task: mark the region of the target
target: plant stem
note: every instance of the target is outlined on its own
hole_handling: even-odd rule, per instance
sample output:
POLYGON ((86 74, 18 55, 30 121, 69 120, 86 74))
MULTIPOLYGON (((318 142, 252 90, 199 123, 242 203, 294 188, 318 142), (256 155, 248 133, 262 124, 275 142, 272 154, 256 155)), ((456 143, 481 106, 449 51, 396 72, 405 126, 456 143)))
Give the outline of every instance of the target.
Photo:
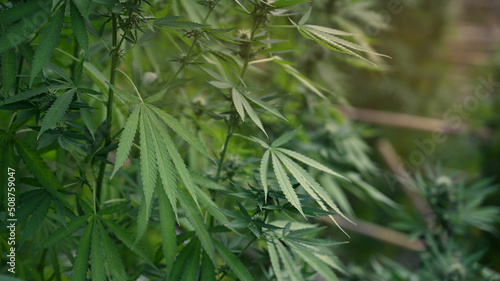
MULTIPOLYGON (((111 65, 110 78, 109 82, 111 85, 115 85, 116 70, 120 56, 120 47, 123 42, 123 38, 125 38, 126 34, 123 34, 121 40, 117 45, 118 39, 118 29, 117 18, 114 13, 112 16, 112 58, 111 65)), ((105 138, 105 142, 104 147, 108 146, 111 142, 111 131, 113 108, 114 92, 110 86, 108 94, 108 99, 106 108, 107 110, 105 131, 104 134, 105 138)), ((94 202, 99 199, 101 193, 106 165, 103 161, 100 166, 97 181, 96 187, 96 191, 94 195, 94 202)), ((107 153, 104 157, 106 159, 107 157, 107 153)))

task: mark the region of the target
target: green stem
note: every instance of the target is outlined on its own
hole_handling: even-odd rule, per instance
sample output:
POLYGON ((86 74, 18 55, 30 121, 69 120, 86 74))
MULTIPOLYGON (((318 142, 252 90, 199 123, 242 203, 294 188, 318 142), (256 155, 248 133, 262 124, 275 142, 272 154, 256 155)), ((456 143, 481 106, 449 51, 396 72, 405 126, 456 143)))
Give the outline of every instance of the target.
POLYGON ((219 181, 222 170, 223 162, 225 157, 229 142, 235 130, 237 123, 238 122, 233 120, 236 119, 237 121, 237 117, 234 117, 234 113, 232 113, 230 119, 228 129, 225 141, 221 155, 219 160, 217 172, 216 177, 216 181, 219 181))

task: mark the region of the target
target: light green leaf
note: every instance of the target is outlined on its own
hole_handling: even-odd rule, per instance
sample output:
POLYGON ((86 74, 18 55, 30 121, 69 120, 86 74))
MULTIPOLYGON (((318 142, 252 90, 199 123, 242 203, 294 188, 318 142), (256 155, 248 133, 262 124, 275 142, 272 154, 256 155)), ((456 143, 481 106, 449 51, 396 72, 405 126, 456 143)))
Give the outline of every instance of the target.
POLYGON ((175 132, 189 144, 199 152, 208 158, 211 159, 211 158, 206 148, 201 141, 197 138, 195 134, 186 129, 186 126, 182 124, 175 118, 165 112, 154 106, 148 104, 148 107, 154 111, 165 123, 165 124, 175 132))
POLYGON ((106 225, 115 235, 122 242, 139 257, 147 263, 153 267, 155 267, 151 256, 141 244, 134 244, 135 239, 132 234, 123 227, 117 224, 112 221, 103 218, 102 220, 106 225))
POLYGON ((286 133, 282 135, 274 141, 273 142, 271 145, 273 147, 278 147, 287 143, 295 137, 300 129, 300 127, 292 131, 286 133))
POLYGON ((276 62, 285 69, 285 71, 293 76, 298 80, 307 88, 313 92, 317 95, 322 98, 326 98, 320 90, 316 87, 314 82, 305 76, 296 69, 284 61, 280 59, 275 59, 274 61, 276 62))
MULTIPOLYGON (((101 237, 100 232, 98 227, 94 227, 92 232, 91 249, 90 253, 91 275, 91 279, 97 281, 106 281, 106 274, 105 261, 106 263, 105 257, 103 241, 101 237)), ((93 218, 95 224, 97 224, 98 217, 93 218)))
POLYGON ((71 276, 69 280, 72 281, 87 281, 88 261, 90 252, 91 242, 91 236, 94 223, 93 218, 89 224, 88 224, 82 237, 79 242, 78 247, 73 265, 71 276))
POLYGON ((320 259, 313 254, 304 250, 293 248, 294 252, 298 254, 303 260, 318 272, 321 276, 327 280, 332 281, 337 281, 338 279, 334 272, 332 271, 328 265, 327 265, 320 259))
POLYGON ((14 49, 11 49, 1 54, 1 72, 2 82, 4 89, 4 94, 6 98, 10 90, 14 84, 16 79, 17 71, 17 58, 14 49))
POLYGON ((280 263, 276 249, 272 241, 267 241, 267 245, 270 258, 272 267, 276 277, 278 281, 284 281, 284 279, 281 272, 280 263))
POLYGON ((332 197, 336 199, 336 201, 342 210, 348 215, 355 218, 355 214, 347 197, 342 189, 330 175, 324 174, 320 177, 319 181, 325 188, 332 197))
POLYGON ((273 7, 279 8, 283 8, 296 5, 301 3, 308 2, 310 1, 308 0, 277 0, 279 1, 272 2, 270 5, 273 7))
POLYGON ((137 129, 141 107, 137 105, 134 109, 127 120, 125 124, 124 129, 121 135, 117 152, 117 155, 114 168, 110 178, 112 178, 119 168, 123 165, 129 154, 137 129))
POLYGON ((74 89, 70 89, 59 96, 46 113, 43 118, 39 134, 38 133, 37 139, 47 130, 54 126, 63 118, 67 111, 73 99, 75 91, 74 89))
POLYGON ((227 191, 227 188, 224 186, 214 181, 196 173, 197 172, 190 171, 190 174, 194 182, 198 184, 198 185, 209 189, 216 190, 227 191))
POLYGON ((316 30, 316 31, 325 33, 330 35, 341 36, 355 36, 356 34, 344 32, 344 31, 334 29, 326 27, 316 25, 312 25, 308 24, 306 25, 302 25, 303 27, 308 29, 311 30, 316 30))
POLYGON ((152 204, 148 206, 146 205, 145 201, 145 196, 144 193, 141 200, 141 204, 139 205, 139 209, 137 217, 137 236, 135 241, 134 244, 139 242, 139 240, 144 234, 146 232, 152 208, 152 204))
POLYGON ((393 208, 398 208, 398 204, 396 203, 378 190, 369 184, 362 180, 360 176, 358 174, 350 172, 347 176, 355 185, 361 188, 370 195, 370 197, 376 200, 386 204, 389 206, 393 208))
POLYGON ((140 149, 141 153, 140 157, 141 169, 141 175, 143 186, 144 195, 146 207, 148 209, 150 209, 152 199, 154 191, 156 187, 156 182, 158 173, 157 160, 157 151, 155 151, 154 141, 152 138, 153 130, 158 130, 158 128, 153 128, 149 119, 148 112, 146 108, 141 105, 140 124, 140 149))
POLYGON ((194 228, 194 230, 198 237, 203 247, 207 254, 215 265, 217 262, 213 243, 212 242, 211 236, 208 231, 207 227, 195 205, 193 203, 193 199, 190 198, 186 191, 181 188, 178 190, 179 194, 178 198, 184 209, 186 213, 186 216, 194 228))
POLYGON ((301 274, 298 270, 298 269, 297 265, 295 265, 291 257, 291 253, 287 251, 283 245, 277 239, 276 246, 280 257, 283 262, 284 271, 288 273, 290 280, 295 281, 302 281, 303 279, 301 274))
POLYGON ((107 79, 105 75, 94 65, 92 63, 84 61, 84 66, 83 66, 87 73, 90 77, 96 84, 103 93, 107 93, 108 91, 107 83, 107 79))
POLYGON ((59 40, 60 35, 62 30, 64 18, 65 6, 62 6, 59 10, 54 16, 51 20, 44 34, 38 47, 35 52, 32 62, 31 76, 30 81, 30 85, 32 85, 33 81, 36 76, 41 70, 44 65, 50 60, 59 40))
POLYGON ((268 188, 267 174, 270 157, 270 151, 268 150, 267 149, 263 156, 260 165, 260 173, 261 181, 265 194, 265 202, 267 202, 268 188))
POLYGON ((162 245, 163 253, 166 261, 167 279, 173 267, 176 251, 177 244, 176 241, 175 222, 174 213, 171 204, 168 200, 164 192, 158 189, 159 205, 160 221, 161 231, 162 245))
POLYGON ((16 102, 29 99, 32 97, 51 91, 54 91, 71 88, 67 85, 54 85, 52 86, 48 86, 24 91, 14 96, 8 98, 5 102, 5 104, 15 103, 16 102))
POLYGON ((128 280, 122 261, 116 247, 113 242, 110 238, 99 220, 95 219, 95 225, 98 229, 102 240, 103 249, 106 259, 105 259, 109 269, 111 277, 115 280, 128 280))
POLYGON ((187 168, 185 163, 167 132, 161 128, 159 131, 162 136, 167 149, 171 158, 180 177, 182 182, 193 198, 197 206, 198 204, 196 194, 196 189, 198 188, 194 183, 187 168))
POLYGON ((90 216, 90 214, 87 214, 73 219, 67 224, 67 228, 63 227, 60 228, 51 234, 38 248, 41 249, 48 248, 53 246, 57 244, 65 238, 73 233, 81 227, 87 220, 90 216))
POLYGON ((241 102, 242 104, 249 116, 256 125, 263 131, 266 136, 267 138, 268 136, 265 130, 261 121, 258 116, 245 98, 241 97, 241 102))
POLYGON ((233 88, 232 91, 232 97, 233 103, 235 107, 243 122, 244 122, 245 116, 245 112, 243 106, 243 98, 240 93, 235 89, 237 88, 233 88))
POLYGON ((283 120, 288 122, 288 120, 280 113, 274 108, 270 105, 262 100, 250 94, 247 94, 243 92, 241 94, 245 97, 258 105, 277 117, 282 119, 283 120))
POLYGON ((73 30, 74 35, 79 44, 84 51, 87 56, 89 55, 89 39, 87 31, 85 24, 85 20, 84 18, 76 6, 73 2, 70 2, 70 12, 71 22, 73 30))
POLYGON ((212 242, 219 254, 229 267, 236 276, 238 278, 242 281, 250 281, 254 280, 250 274, 247 269, 237 257, 232 253, 221 243, 215 239, 212 239, 212 242))
POLYGON ((62 185, 57 179, 54 173, 50 169, 44 161, 40 157, 36 151, 23 142, 16 138, 15 137, 16 148, 23 161, 26 165, 30 171, 38 181, 53 197, 64 202, 64 198, 57 192, 57 189, 62 189, 62 185))
POLYGON ((296 193, 292 186, 292 185, 282 165, 275 154, 271 150, 273 168, 279 185, 288 201, 305 217, 305 215, 302 210, 300 202, 296 193))
POLYGON ((306 156, 296 152, 286 149, 282 148, 278 148, 277 150, 286 154, 312 167, 322 171, 349 181, 347 178, 334 171, 320 163, 306 156))
POLYGON ((41 225, 43 221, 47 215, 49 208, 51 204, 52 200, 50 196, 46 196, 38 205, 32 215, 30 219, 26 224, 24 227, 23 233, 22 234, 22 238, 20 242, 19 248, 23 245, 27 238, 29 238, 41 225))
POLYGON ((300 26, 304 24, 306 23, 304 22, 307 22, 310 17, 312 9, 313 8, 309 8, 308 10, 299 21, 298 25, 300 26))
POLYGON ((229 223, 228 219, 222 213, 219 209, 219 207, 204 191, 198 188, 196 190, 197 193, 197 197, 199 201, 215 219, 217 219, 221 224, 225 225, 229 223))

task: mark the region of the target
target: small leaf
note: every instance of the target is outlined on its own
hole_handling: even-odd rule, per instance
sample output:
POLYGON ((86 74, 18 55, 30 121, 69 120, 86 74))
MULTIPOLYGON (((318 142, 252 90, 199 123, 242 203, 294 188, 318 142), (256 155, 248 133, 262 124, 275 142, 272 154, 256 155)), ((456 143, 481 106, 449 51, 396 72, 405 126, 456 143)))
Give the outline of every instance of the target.
POLYGON ((86 19, 88 18, 90 11, 90 2, 92 1, 84 0, 72 0, 72 1, 78 9, 82 16, 86 19))
POLYGON ((240 93, 245 97, 263 108, 272 114, 281 119, 288 122, 289 121, 274 108, 272 106, 258 98, 253 96, 254 95, 243 93, 244 92, 240 93))
POLYGON ((281 258, 283 262, 284 271, 288 273, 290 280, 295 281, 299 281, 303 280, 301 273, 298 270, 298 268, 294 263, 291 257, 291 255, 279 241, 277 241, 276 245, 279 255, 281 258))
POLYGON ((111 179, 118 170, 124 163, 128 156, 130 150, 132 146, 134 138, 136 134, 137 128, 139 122, 139 118, 141 107, 137 105, 132 112, 126 122, 119 142, 119 146, 117 151, 117 155, 114 168, 111 177, 111 179))
MULTIPOLYGON (((93 138, 95 139, 94 132, 95 131, 93 118, 91 109, 83 107, 79 109, 82 120, 85 125, 93 138)), ((85 104, 88 105, 87 101, 84 99, 82 94, 78 93, 77 96, 77 101, 85 104)))
MULTIPOLYGON (((144 195, 146 207, 148 209, 150 209, 152 199, 154 191, 156 188, 156 183, 158 172, 156 152, 154 145, 154 141, 151 137, 153 134, 153 127, 151 126, 150 119, 148 115, 148 111, 141 105, 140 124, 140 148, 141 152, 140 161, 141 175, 143 186, 144 195)), ((154 130, 158 130, 155 127, 154 130)))
POLYGON ((250 274, 247 269, 237 257, 233 254, 221 243, 215 239, 212 239, 212 242, 219 254, 229 267, 236 276, 238 278, 242 281, 250 281, 254 280, 250 274))
POLYGON ((233 88, 232 91, 232 95, 233 103, 235 107, 243 122, 244 122, 245 116, 245 112, 243 106, 243 98, 240 93, 235 89, 237 88, 233 88))
POLYGON ((27 100, 35 96, 51 91, 54 91, 71 88, 67 85, 51 85, 53 86, 48 86, 24 91, 14 96, 8 98, 5 102, 5 104, 15 103, 16 102, 20 101, 27 100))
POLYGON ((90 214, 87 214, 73 219, 67 224, 67 228, 63 227, 60 228, 51 234, 38 248, 38 249, 42 249, 51 247, 57 244, 65 238, 73 233, 81 227, 87 220, 90 216, 90 214))
POLYGON ((271 153, 272 157, 273 168, 279 185, 288 201, 305 217, 305 215, 302 210, 300 202, 297 195, 294 190, 290 181, 282 165, 274 153, 271 153))
POLYGON ((36 76, 41 70, 44 65, 50 60, 59 40, 59 37, 61 33, 64 19, 65 6, 62 6, 52 19, 49 24, 44 34, 38 47, 35 52, 32 63, 31 76, 30 81, 30 85, 32 85, 33 81, 36 76))
POLYGON ((115 86, 115 85, 108 83, 108 85, 114 92, 117 96, 119 98, 125 102, 127 103, 134 104, 134 105, 142 102, 141 101, 137 96, 136 96, 115 86))
POLYGON ((310 17, 312 9, 313 8, 309 8, 308 10, 303 16, 298 23, 299 26, 304 25, 306 21, 307 22, 310 17))
POLYGON ((70 281, 87 281, 88 261, 90 252, 91 242, 91 235, 93 231, 94 220, 92 219, 90 223, 88 224, 82 237, 79 242, 76 254, 70 279, 70 281))
POLYGON ((282 135, 274 141, 273 142, 271 145, 273 147, 278 147, 283 145, 287 143, 295 137, 300 129, 300 127, 292 131, 286 133, 282 135))
POLYGON ((105 254, 106 258, 106 262, 108 265, 111 277, 115 280, 128 280, 122 261, 116 247, 113 242, 110 238, 99 220, 95 219, 95 227, 97 227, 99 231, 103 246, 103 250, 105 254))
POLYGON ((47 130, 54 126, 63 118, 67 111, 73 99, 75 91, 74 89, 70 89, 59 96, 55 102, 51 106, 45 115, 42 122, 41 126, 40 131, 37 137, 38 138, 47 130))
POLYGON ((216 281, 215 274, 215 268, 212 262, 205 252, 203 252, 201 268, 200 273, 200 280, 207 281, 216 281))
POLYGON ((321 276, 327 280, 332 281, 337 281, 338 279, 334 272, 320 259, 313 254, 304 250, 300 249, 294 249, 296 248, 292 249, 308 264, 318 272, 321 276))
POLYGON ((195 238, 185 246, 184 247, 177 257, 172 269, 171 270, 171 274, 164 280, 180 280, 181 276, 184 271, 186 263, 188 263, 191 258, 192 258, 193 252, 200 249, 200 242, 199 240, 195 238))
POLYGON ((262 158, 260 166, 260 172, 261 182, 264 190, 265 196, 265 202, 267 202, 268 188, 267 176, 268 166, 270 158, 270 151, 268 150, 267 149, 262 158))
POLYGON ((70 12, 71 22, 73 30, 74 35, 80 46, 84 51, 86 56, 90 55, 89 54, 89 39, 86 27, 85 26, 85 20, 81 13, 79 11, 75 4, 72 2, 70 2, 70 12))
POLYGON ((209 81, 207 82, 217 88, 222 89, 228 89, 234 86, 229 83, 221 81, 209 81))

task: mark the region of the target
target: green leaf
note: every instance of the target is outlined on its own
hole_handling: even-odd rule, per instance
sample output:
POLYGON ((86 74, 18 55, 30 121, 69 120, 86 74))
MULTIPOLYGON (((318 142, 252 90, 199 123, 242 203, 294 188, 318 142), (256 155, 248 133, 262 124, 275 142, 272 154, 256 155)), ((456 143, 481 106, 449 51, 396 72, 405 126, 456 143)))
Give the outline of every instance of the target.
POLYGON ((175 257, 176 253, 176 248, 177 244, 176 241, 175 222, 174 213, 171 204, 168 200, 164 192, 159 191, 158 190, 159 204, 160 222, 161 230, 162 246, 163 252, 166 262, 167 274, 166 272, 167 280, 173 267, 175 257))
POLYGON ((279 161, 275 154, 271 151, 273 167, 278 183, 288 201, 305 217, 305 215, 302 210, 300 202, 296 193, 292 186, 292 185, 282 165, 279 161))
MULTIPOLYGON (((152 199, 154 191, 156 187, 156 183, 158 172, 157 161, 156 157, 157 151, 156 153, 153 140, 151 137, 153 134, 153 129, 150 123, 148 113, 144 106, 141 105, 140 124, 140 146, 141 154, 140 159, 141 167, 141 175, 143 186, 146 208, 150 209, 152 199)), ((154 128, 155 131, 159 128, 154 128)))
POLYGON ((267 149, 262 158, 260 166, 260 173, 261 181, 265 194, 265 202, 267 202, 268 188, 267 173, 269 164, 270 156, 270 151, 268 150, 267 149))
POLYGON ((205 252, 203 252, 201 268, 200 275, 200 280, 207 281, 216 281, 215 274, 215 268, 212 262, 205 252))
POLYGON ((155 267, 152 259, 150 255, 142 245, 138 244, 134 244, 135 239, 132 234, 123 227, 109 220, 103 218, 102 220, 106 225, 115 235, 122 242, 139 257, 147 263, 153 267, 155 267))
POLYGON ((87 56, 89 55, 89 39, 87 31, 85 24, 85 20, 84 18, 76 6, 73 2, 70 2, 70 12, 71 22, 73 30, 74 35, 80 46, 84 51, 87 56))
POLYGON ((110 238, 99 220, 95 219, 95 225, 98 229, 102 240, 103 248, 104 253, 106 258, 106 263, 108 264, 108 268, 113 279, 114 280, 128 280, 124 267, 119 254, 113 242, 110 238))
POLYGON ((211 160, 211 157, 208 152, 206 148, 203 144, 195 135, 195 134, 186 129, 186 126, 182 124, 175 118, 165 112, 154 106, 148 105, 148 107, 152 109, 165 123, 165 124, 175 132, 189 144, 199 152, 211 160))
POLYGON ((308 157, 294 151, 282 148, 278 148, 277 150, 286 154, 304 163, 321 171, 322 171, 349 181, 347 178, 334 171, 320 163, 308 157))
POLYGON ((37 14, 38 18, 35 22, 31 17, 25 17, 23 16, 21 20, 15 24, 9 27, 0 37, 0 53, 4 52, 15 47, 24 42, 35 32, 42 28, 46 22, 48 18, 49 14, 45 11, 40 10, 40 14, 37 14))
POLYGON ((274 61, 276 62, 285 69, 285 71, 293 76, 307 88, 313 92, 317 95, 322 98, 326 98, 323 94, 317 87, 314 82, 305 76, 296 69, 284 61, 280 59, 275 59, 274 61))
POLYGON ((298 271, 298 267, 294 263, 291 257, 291 255, 280 242, 276 240, 277 241, 276 246, 280 257, 283 262, 284 271, 288 273, 290 280, 295 281, 299 281, 303 280, 301 273, 298 271))
POLYGON ((247 269, 237 257, 232 253, 221 243, 215 239, 212 239, 212 242, 219 254, 229 267, 236 276, 238 278, 242 281, 250 281, 254 280, 250 274, 247 269))
POLYGON ((258 105, 263 108, 267 111, 279 118, 283 120, 288 122, 288 120, 280 113, 277 110, 267 103, 256 97, 250 94, 247 94, 242 92, 241 94, 245 97, 258 105))
POLYGON ((52 201, 51 197, 47 196, 40 202, 30 219, 26 224, 23 232, 19 247, 23 245, 27 238, 29 238, 41 225, 47 214, 52 201))
POLYGON ((32 62, 31 66, 32 66, 31 72, 30 85, 32 85, 33 81, 36 76, 41 70, 44 65, 50 60, 59 40, 60 35, 62 30, 64 18, 65 6, 62 6, 59 10, 54 16, 51 20, 44 34, 38 47, 35 52, 32 62))
POLYGON ((300 249, 294 249, 296 248, 292 249, 308 264, 313 268, 325 279, 331 281, 337 281, 338 279, 334 272, 332 271, 328 265, 327 265, 320 259, 313 254, 304 250, 300 249))
POLYGON ((16 147, 18 152, 26 166, 38 181, 51 195, 59 200, 64 201, 63 197, 57 192, 57 189, 62 189, 61 183, 59 182, 54 174, 49 168, 46 163, 42 160, 36 151, 23 142, 16 138, 15 139, 16 147))
POLYGON ((168 82, 168 84, 158 92, 150 96, 143 101, 147 103, 151 104, 159 101, 163 99, 164 95, 170 90, 177 88, 194 79, 195 78, 182 78, 178 79, 174 79, 168 82))
POLYGON ((78 10, 85 19, 89 19, 88 18, 90 11, 90 2, 92 1, 84 0, 72 0, 72 1, 78 9, 78 10))
POLYGON ((282 275, 281 271, 280 264, 277 252, 273 242, 269 241, 266 242, 268 248, 268 252, 270 257, 272 267, 276 277, 278 281, 283 281, 285 280, 282 275))
POLYGON ((48 86, 24 91, 14 96, 8 98, 5 102, 5 104, 7 104, 14 103, 20 101, 27 100, 35 96, 51 91, 54 91, 71 88, 67 85, 50 85, 52 86, 48 86))
POLYGON ((47 130, 54 126, 63 118, 67 111, 73 99, 75 91, 74 89, 70 89, 59 96, 55 102, 51 106, 47 112, 44 116, 41 126, 40 131, 37 137, 38 138, 47 130))
POLYGON ((185 246, 184 247, 177 257, 176 261, 175 262, 171 271, 171 275, 164 279, 167 280, 180 280, 182 274, 185 268, 186 263, 188 263, 192 256, 193 252, 200 249, 200 242, 199 240, 195 238, 185 246))
POLYGON ((215 265, 217 261, 214 248, 211 237, 205 224, 201 216, 196 207, 193 203, 193 201, 186 192, 181 187, 179 190, 179 196, 178 198, 184 209, 186 213, 186 216, 194 228, 195 232, 200 240, 201 243, 208 256, 209 256, 215 265))
POLYGON ((207 210, 210 214, 222 224, 225 225, 229 223, 228 219, 222 213, 219 209, 219 206, 202 190, 198 188, 196 190, 197 193, 197 197, 199 201, 207 210))
POLYGON ((279 0, 274 2, 273 2, 270 4, 272 7, 281 8, 293 6, 302 3, 309 2, 309 0, 279 0))
POLYGON ((278 147, 283 145, 287 143, 293 139, 297 134, 300 129, 300 127, 292 131, 286 133, 282 135, 274 141, 273 142, 271 145, 273 147, 278 147))
POLYGON ((192 29, 204 27, 209 25, 207 25, 193 22, 180 20, 182 19, 181 18, 177 16, 167 16, 162 18, 156 19, 153 23, 155 26, 162 27, 177 29, 192 29))
POLYGON ((72 281, 87 281, 86 275, 87 277, 88 265, 88 260, 90 252, 91 242, 91 236, 94 224, 94 220, 93 218, 89 224, 88 224, 82 237, 79 242, 78 247, 73 265, 71 276, 69 280, 72 281))
POLYGON ((21 19, 26 18, 30 18, 34 12, 38 10, 42 4, 41 1, 27 1, 29 2, 20 3, 16 5, 9 9, 2 10, 0 13, 0 25, 6 25, 14 22, 21 19))
POLYGON ((198 271, 200 259, 200 255, 201 249, 200 244, 196 238, 196 245, 190 254, 188 259, 185 263, 181 265, 183 268, 183 273, 181 278, 180 281, 186 281, 197 280, 198 271))
POLYGON ((139 209, 137 217, 137 235, 136 240, 134 244, 139 242, 139 239, 143 236, 147 229, 147 227, 151 213, 152 208, 152 204, 148 206, 146 205, 145 200, 145 196, 143 193, 141 203, 139 206, 139 209))
POLYGON ((306 23, 304 22, 307 22, 310 17, 312 9, 313 8, 309 8, 308 10, 299 21, 298 25, 300 26, 304 24, 306 23))
POLYGON ((217 88, 222 89, 228 89, 234 86, 229 83, 221 81, 209 81, 207 82, 217 88))
POLYGON ((137 105, 132 112, 126 122, 120 139, 114 168, 111 177, 111 179, 114 175, 123 164, 128 157, 130 149, 131 149, 135 135, 136 135, 137 127, 139 122, 139 118, 141 107, 137 105))
MULTIPOLYGON (((79 109, 82 120, 85 125, 89 131, 93 139, 94 138, 95 139, 94 131, 95 131, 92 113, 91 109, 83 107, 79 109)), ((87 101, 84 99, 82 94, 78 93, 77 96, 77 101, 85 104, 88 105, 87 101)))
MULTIPOLYGON (((90 255, 91 275, 91 280, 102 281, 106 281, 106 274, 105 261, 106 263, 105 257, 103 241, 101 237, 100 232, 98 227, 94 227, 92 232, 91 247, 90 255)), ((93 218, 95 224, 98 225, 98 217, 93 218)))
POLYGON ((5 97, 7 97, 10 90, 14 84, 16 79, 17 71, 17 59, 15 51, 11 49, 1 54, 1 71, 2 81, 4 92, 5 97))
POLYGON ((195 172, 190 171, 190 174, 194 182, 203 187, 214 190, 227 191, 228 189, 224 186, 214 181, 203 176, 198 174, 195 172))
POLYGON ((258 116, 245 98, 241 97, 241 102, 246 111, 251 119, 266 136, 267 138, 268 136, 263 126, 261 121, 258 116))
POLYGON ((240 93, 235 89, 237 88, 233 88, 232 91, 232 97, 233 103, 235 107, 243 122, 244 122, 245 116, 245 112, 243 106, 243 98, 240 93))
POLYGON ((38 248, 39 249, 43 249, 51 247, 57 244, 80 228, 87 220, 90 216, 90 214, 89 214, 74 218, 71 221, 67 223, 67 228, 63 227, 60 228, 51 234, 38 248))
POLYGON ((125 102, 127 103, 134 104, 134 105, 142 102, 141 101, 137 96, 136 96, 115 86, 115 85, 108 83, 107 83, 110 88, 114 91, 118 98, 119 98, 125 102))
POLYGON ((370 197, 380 202, 384 203, 393 208, 398 208, 398 204, 396 203, 378 190, 369 184, 362 180, 360 176, 358 174, 350 172, 347 176, 352 182, 352 183, 361 188, 370 195, 370 197))

